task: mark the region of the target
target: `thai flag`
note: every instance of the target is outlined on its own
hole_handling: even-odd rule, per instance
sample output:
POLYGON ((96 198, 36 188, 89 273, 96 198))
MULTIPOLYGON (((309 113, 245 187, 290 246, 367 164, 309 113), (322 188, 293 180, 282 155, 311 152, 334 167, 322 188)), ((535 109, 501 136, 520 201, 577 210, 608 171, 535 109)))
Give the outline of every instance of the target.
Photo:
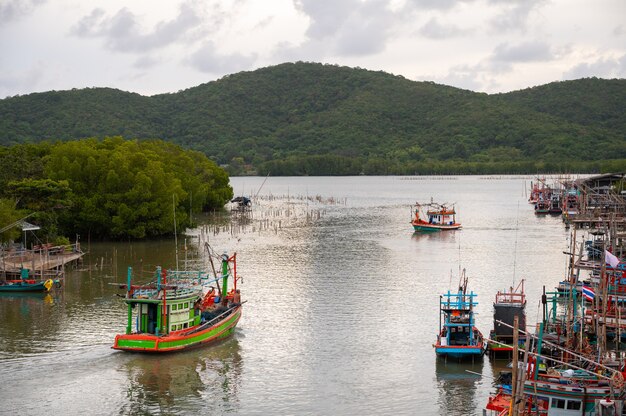
POLYGON ((582 293, 585 299, 591 302, 593 301, 595 297, 595 293, 593 289, 591 287, 584 285, 582 287, 582 293))

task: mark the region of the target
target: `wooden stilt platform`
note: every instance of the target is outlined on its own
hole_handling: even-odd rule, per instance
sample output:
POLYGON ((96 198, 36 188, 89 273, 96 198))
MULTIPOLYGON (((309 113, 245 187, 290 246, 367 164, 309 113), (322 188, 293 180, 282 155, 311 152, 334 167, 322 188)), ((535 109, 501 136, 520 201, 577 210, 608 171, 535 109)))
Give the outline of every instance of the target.
POLYGON ((32 250, 12 251, 4 252, 0 259, 0 273, 5 274, 19 273, 21 269, 29 269, 32 274, 39 274, 43 275, 52 270, 62 270, 67 265, 75 262, 82 258, 85 253, 81 251, 79 243, 67 246, 54 246, 46 245, 38 247, 32 250))

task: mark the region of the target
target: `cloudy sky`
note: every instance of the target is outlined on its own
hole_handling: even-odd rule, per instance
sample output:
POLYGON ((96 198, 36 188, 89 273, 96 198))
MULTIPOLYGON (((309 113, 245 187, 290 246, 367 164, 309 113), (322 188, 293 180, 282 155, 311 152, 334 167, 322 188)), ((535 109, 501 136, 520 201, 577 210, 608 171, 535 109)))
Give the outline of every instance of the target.
POLYGON ((0 98, 43 91, 90 87, 111 87, 147 95, 178 91, 220 78, 228 74, 294 61, 320 62, 384 71, 418 81, 429 81, 487 93, 506 92, 556 81, 594 76, 604 78, 626 78, 626 0, 201 0, 0 0, 0 98))

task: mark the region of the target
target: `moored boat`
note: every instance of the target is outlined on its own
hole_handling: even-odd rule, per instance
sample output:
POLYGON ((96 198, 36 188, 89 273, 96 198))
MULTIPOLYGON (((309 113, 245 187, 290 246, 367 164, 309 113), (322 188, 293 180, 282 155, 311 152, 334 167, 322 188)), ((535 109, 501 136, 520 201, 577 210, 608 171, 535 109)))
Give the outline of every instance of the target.
POLYGON ((602 360, 605 364, 589 358, 598 356, 587 351, 576 352, 547 341, 541 323, 538 336, 526 333, 527 338, 532 338, 536 347, 530 351, 527 344, 524 351, 514 349, 524 355, 523 362, 518 360, 517 354, 513 354, 512 375, 509 385, 503 385, 497 393, 490 397, 486 409, 493 411, 497 414, 525 414, 554 416, 593 415, 597 416, 608 415, 621 415, 625 398, 624 365, 611 360, 602 360), (560 350, 556 357, 552 353, 548 356, 542 354, 542 345, 560 350), (546 369, 545 363, 558 365, 546 369), (497 413, 508 407, 508 413, 497 413))
POLYGON ((179 351, 201 346, 223 339, 232 334, 242 314, 242 302, 237 288, 236 253, 231 257, 224 253, 221 259, 222 263, 221 276, 201 271, 167 271, 156 268, 155 281, 147 285, 131 285, 132 269, 129 267, 127 284, 119 286, 127 291, 125 299, 128 310, 126 333, 116 335, 112 348, 125 351, 158 353, 179 351), (233 278, 233 289, 228 292, 228 279, 233 278), (133 310, 136 310, 135 328, 133 331, 133 310), (217 289, 211 285, 213 283, 217 284, 217 289))
POLYGON ((536 202, 534 211, 536 215, 541 215, 550 213, 551 204, 549 198, 550 197, 544 197, 544 194, 540 194, 540 199, 536 202))
POLYGON ((580 213, 580 193, 578 189, 574 187, 570 187, 572 188, 567 189, 562 200, 562 215, 563 221, 568 222, 573 220, 577 218, 580 213))
POLYGON ((562 214, 561 192, 556 190, 553 190, 550 196, 550 202, 549 213, 552 215, 558 215, 562 214))
POLYGON ((29 278, 29 270, 22 268, 20 271, 19 279, 8 279, 0 282, 0 292, 48 292, 54 287, 60 287, 61 284, 59 279, 53 278, 47 278, 39 279, 29 278))
POLYGON ((461 228, 461 224, 456 222, 456 212, 453 204, 451 207, 446 204, 439 204, 431 201, 431 203, 425 204, 416 203, 414 212, 414 216, 411 222, 415 231, 431 231, 454 230, 461 228), (425 215, 421 211, 422 209, 426 209, 425 215))
MULTIPOLYGON (((517 316, 520 328, 525 329, 526 325, 526 316, 525 311, 526 303, 526 299, 524 291, 524 280, 521 280, 516 288, 511 287, 509 291, 498 291, 493 305, 494 309, 494 328, 490 333, 487 349, 492 353, 505 353, 509 354, 513 351, 511 345, 514 339, 513 324, 517 316), (503 322, 508 325, 502 325, 503 322)), ((526 338, 521 332, 517 337, 522 343, 526 338)))
POLYGON ((457 294, 448 292, 440 296, 440 320, 443 319, 443 325, 440 324, 441 330, 434 345, 435 351, 438 356, 459 359, 470 359, 481 358, 485 351, 485 345, 482 334, 475 326, 475 315, 474 308, 479 304, 473 299, 477 296, 474 292, 467 293, 467 283, 468 279, 463 269, 457 294))

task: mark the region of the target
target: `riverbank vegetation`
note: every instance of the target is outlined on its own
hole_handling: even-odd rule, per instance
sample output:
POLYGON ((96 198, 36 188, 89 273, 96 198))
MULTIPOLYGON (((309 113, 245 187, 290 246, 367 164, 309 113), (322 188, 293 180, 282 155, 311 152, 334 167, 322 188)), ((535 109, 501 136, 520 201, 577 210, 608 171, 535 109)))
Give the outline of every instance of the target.
POLYGON ((503 94, 483 94, 428 82, 417 82, 382 72, 328 65, 298 62, 238 73, 176 93, 147 97, 108 88, 97 88, 39 93, 0 100, 0 144, 7 144, 117 135, 134 138, 159 137, 189 149, 201 151, 233 175, 256 174, 288 175, 549 173, 596 172, 626 169, 626 80, 591 78, 553 83, 503 94))
MULTIPOLYGON (((125 140, 120 137, 108 137, 102 140, 93 138, 76 141, 17 145, 0 148, 0 163, 3 167, 0 176, 0 224, 9 224, 33 212, 30 220, 37 222, 49 236, 79 234, 93 238, 143 238, 174 234, 174 210, 177 226, 183 229, 191 224, 190 213, 222 208, 233 196, 227 173, 200 152, 185 150, 177 145, 159 140, 125 140)), ((16 237, 8 234, 2 238, 16 237)))

